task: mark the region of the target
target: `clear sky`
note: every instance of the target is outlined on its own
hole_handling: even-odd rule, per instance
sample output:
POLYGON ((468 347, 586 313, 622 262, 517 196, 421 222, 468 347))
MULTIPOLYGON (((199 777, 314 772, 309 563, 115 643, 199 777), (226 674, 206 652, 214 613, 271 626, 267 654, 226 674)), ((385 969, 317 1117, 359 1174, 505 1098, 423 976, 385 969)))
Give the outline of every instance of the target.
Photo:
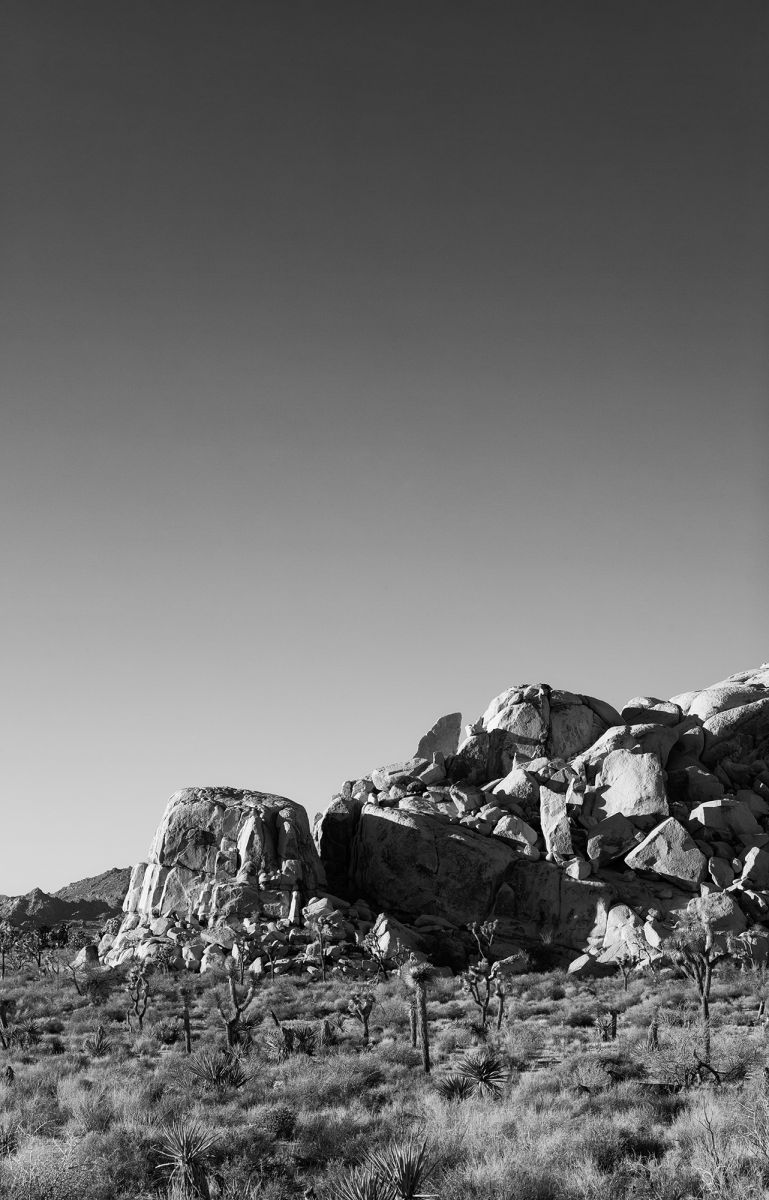
POLYGON ((440 713, 460 709, 471 719, 504 687, 529 679, 622 701, 637 693, 671 694, 768 660, 769 7, 762 1, 517 0, 513 3, 215 0, 9 0, 0 27, 2 394, 0 481, 2 648, 0 893, 46 888, 143 858, 168 795, 179 786, 225 784, 281 792, 317 812, 344 780, 411 752, 440 713))

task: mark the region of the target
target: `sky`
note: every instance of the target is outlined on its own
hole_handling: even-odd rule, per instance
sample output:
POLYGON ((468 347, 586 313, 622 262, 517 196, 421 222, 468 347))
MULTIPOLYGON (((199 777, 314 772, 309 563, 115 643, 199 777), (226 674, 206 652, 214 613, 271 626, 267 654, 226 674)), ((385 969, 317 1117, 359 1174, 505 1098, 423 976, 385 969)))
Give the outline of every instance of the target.
POLYGON ((168 796, 181 786, 228 785, 281 793, 318 812, 345 780, 412 754, 421 735, 445 711, 476 718, 495 694, 523 680, 623 701, 699 687, 768 659, 769 10, 763 0, 646 3, 636 0, 374 1, 8 0, 0 24, 0 354, 1 734, 0 894, 46 889, 144 857, 168 796))

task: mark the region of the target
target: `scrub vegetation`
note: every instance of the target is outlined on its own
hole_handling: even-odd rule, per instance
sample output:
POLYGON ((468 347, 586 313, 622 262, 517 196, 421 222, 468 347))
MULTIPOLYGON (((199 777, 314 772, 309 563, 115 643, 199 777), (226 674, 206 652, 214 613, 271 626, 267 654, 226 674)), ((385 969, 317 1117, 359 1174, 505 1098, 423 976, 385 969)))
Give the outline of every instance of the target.
POLYGON ((159 1197, 241 1200, 382 1200, 433 1195, 441 1200, 582 1200, 610 1196, 619 1200, 746 1199, 767 1194, 769 1186, 769 1100, 764 970, 725 958, 712 971, 707 1028, 703 1027, 701 994, 681 966, 594 980, 576 980, 561 971, 519 973, 505 980, 505 1011, 480 1012, 468 978, 441 976, 409 962, 380 979, 355 980, 330 972, 327 979, 280 977, 244 983, 220 975, 183 976, 157 968, 54 970, 33 960, 7 968, 0 992, 0 1195, 9 1200, 130 1200, 159 1197))

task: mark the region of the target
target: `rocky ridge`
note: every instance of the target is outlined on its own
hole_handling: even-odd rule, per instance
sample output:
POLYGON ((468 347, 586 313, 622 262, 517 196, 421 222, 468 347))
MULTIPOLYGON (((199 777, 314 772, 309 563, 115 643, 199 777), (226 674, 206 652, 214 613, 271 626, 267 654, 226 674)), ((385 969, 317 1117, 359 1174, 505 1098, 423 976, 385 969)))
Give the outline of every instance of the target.
POLYGON ((361 968, 361 940, 372 931, 382 953, 414 949, 456 969, 469 950, 468 922, 497 919, 502 952, 547 945, 549 955, 579 971, 604 970, 622 956, 652 957, 680 915, 696 909, 719 930, 752 938, 756 955, 765 953, 769 912, 769 690, 769 664, 674 698, 635 697, 619 711, 599 699, 540 684, 508 688, 462 733, 459 713, 442 718, 419 742, 414 756, 346 783, 314 825, 314 845, 304 809, 284 798, 230 789, 189 789, 171 798, 147 859, 132 874, 121 932, 103 939, 99 952, 111 963, 158 955, 194 970, 220 967, 255 944, 253 970, 263 969, 266 951, 275 970, 319 970, 316 920, 322 916, 332 958, 342 970, 361 968))
POLYGON ((0 919, 23 928, 58 925, 74 921, 89 922, 98 922, 120 914, 130 876, 130 868, 114 868, 99 875, 74 882, 52 894, 37 888, 22 896, 0 896, 0 919))

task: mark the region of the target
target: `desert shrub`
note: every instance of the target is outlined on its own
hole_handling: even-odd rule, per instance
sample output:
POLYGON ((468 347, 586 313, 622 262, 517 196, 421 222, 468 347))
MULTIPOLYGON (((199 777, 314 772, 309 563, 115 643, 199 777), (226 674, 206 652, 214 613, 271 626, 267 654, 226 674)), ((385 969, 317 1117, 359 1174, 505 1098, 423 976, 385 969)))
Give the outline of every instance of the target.
POLYGON ((455 999, 457 991, 457 980, 452 976, 437 976, 434 980, 432 986, 432 996, 435 1003, 444 1004, 455 999))
POLYGON ((40 1021, 40 1032, 47 1034, 61 1034, 65 1028, 64 1024, 58 1017, 48 1017, 40 1021))
POLYGON ((114 1112, 109 1098, 105 1090, 100 1088, 85 1092, 74 1101, 72 1108, 72 1114, 79 1129, 83 1133, 106 1131, 112 1124, 114 1117, 114 1112))
POLYGON ((499 1044, 512 1066, 518 1069, 522 1069, 529 1065, 531 1061, 541 1055, 545 1045, 545 1038, 542 1030, 537 1026, 532 1026, 522 1022, 513 1022, 505 1031, 499 1039, 499 1044))
POLYGON ((566 1012, 561 1018, 562 1023, 566 1026, 572 1028, 593 1028, 595 1024, 596 1014, 596 1010, 583 1010, 566 1012))
POLYGON ((293 1136, 296 1126, 297 1114, 294 1108, 285 1104, 278 1104, 268 1110, 263 1119, 264 1132, 273 1140, 288 1140, 293 1136))
POLYGON ((362 1159, 371 1147, 374 1138, 381 1136, 382 1119, 380 1114, 368 1113, 353 1105, 346 1108, 329 1107, 300 1113, 294 1136, 298 1143, 297 1157, 307 1167, 314 1168, 323 1167, 335 1160, 349 1162, 362 1159))
POLYGON ((4 1114, 0 1119, 0 1158, 5 1158, 14 1153, 18 1146, 22 1133, 22 1125, 18 1120, 8 1114, 4 1114))
POLYGON ((1 1191, 5 1200, 80 1200, 84 1197, 93 1195, 88 1167, 78 1158, 76 1144, 69 1142, 60 1142, 40 1137, 29 1137, 14 1156, 3 1166, 1 1191))
POLYGON ((181 1034, 181 1026, 178 1018, 166 1017, 162 1017, 152 1023, 150 1030, 151 1035, 162 1044, 169 1046, 175 1044, 180 1040, 181 1034))

